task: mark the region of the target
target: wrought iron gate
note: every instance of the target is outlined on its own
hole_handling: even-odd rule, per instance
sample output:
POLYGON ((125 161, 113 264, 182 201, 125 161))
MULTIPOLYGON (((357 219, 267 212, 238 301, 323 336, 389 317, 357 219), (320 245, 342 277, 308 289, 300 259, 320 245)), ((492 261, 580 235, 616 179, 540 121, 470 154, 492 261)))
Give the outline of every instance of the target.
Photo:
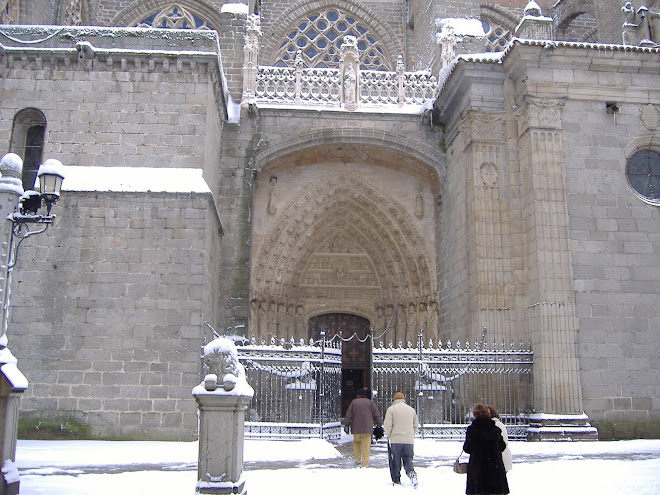
MULTIPOLYGON (((462 438, 471 420, 470 415, 475 402, 483 402, 498 408, 511 438, 525 439, 533 406, 532 349, 521 344, 517 346, 451 343, 424 346, 420 340, 414 349, 412 344, 386 347, 381 343, 372 350, 372 388, 375 401, 383 415, 396 391, 403 392, 408 403, 416 408, 421 426, 420 433, 423 437, 462 438)), ((245 367, 248 381, 256 392, 246 415, 245 436, 250 437, 273 438, 294 438, 315 437, 339 439, 341 424, 341 348, 343 338, 327 340, 324 336, 317 340, 293 342, 271 337, 268 342, 255 340, 238 348, 240 361, 245 367)))
POLYGON ((341 349, 339 343, 327 342, 324 338, 306 343, 271 339, 268 345, 262 341, 258 346, 254 339, 250 345, 239 347, 239 359, 245 368, 248 382, 254 388, 255 394, 246 414, 245 437, 274 438, 301 438, 316 437, 338 439, 340 435, 341 373, 341 349))
POLYGON ((469 344, 462 346, 460 342, 434 346, 431 342, 427 348, 419 345, 415 350, 409 342, 408 348, 374 348, 372 371, 373 389, 377 394, 375 401, 382 412, 390 405, 393 394, 398 391, 403 392, 408 403, 417 409, 421 437, 452 438, 463 438, 467 427, 471 421, 471 414, 474 404, 481 402, 493 406, 498 410, 511 438, 526 438, 533 405, 532 367, 533 357, 532 349, 494 344, 490 346, 477 344, 471 348, 469 344))

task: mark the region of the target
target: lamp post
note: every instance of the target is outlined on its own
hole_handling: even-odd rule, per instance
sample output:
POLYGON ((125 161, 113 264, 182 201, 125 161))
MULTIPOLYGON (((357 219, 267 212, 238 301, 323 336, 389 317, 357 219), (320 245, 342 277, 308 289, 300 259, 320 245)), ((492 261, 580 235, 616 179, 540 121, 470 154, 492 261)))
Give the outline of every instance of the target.
POLYGON ((11 273, 17 261, 18 249, 23 240, 32 235, 44 232, 55 221, 55 215, 51 213, 52 207, 59 199, 62 182, 64 177, 62 164, 56 160, 48 160, 40 167, 38 172, 40 191, 24 191, 21 180, 23 161, 17 154, 9 153, 0 160, 0 215, 6 214, 6 222, 0 222, 0 301, 2 310, 0 316, 0 449, 2 472, 0 495, 13 495, 18 493, 20 481, 15 463, 19 402, 20 394, 28 387, 28 381, 18 368, 16 359, 8 348, 6 333, 8 322, 11 273), (39 213, 45 205, 46 212, 39 213))

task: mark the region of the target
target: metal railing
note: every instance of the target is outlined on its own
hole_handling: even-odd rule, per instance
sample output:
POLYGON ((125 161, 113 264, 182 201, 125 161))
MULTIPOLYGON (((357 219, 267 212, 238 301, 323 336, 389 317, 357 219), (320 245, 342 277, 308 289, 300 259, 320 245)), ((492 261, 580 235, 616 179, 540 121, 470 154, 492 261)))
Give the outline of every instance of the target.
POLYGON ((477 401, 493 406, 499 411, 511 438, 525 438, 533 405, 533 385, 532 374, 533 352, 528 348, 500 345, 485 346, 481 345, 469 346, 451 342, 444 345, 411 348, 378 348, 373 350, 373 390, 378 394, 374 400, 383 412, 390 404, 394 392, 402 391, 408 403, 417 409, 421 437, 462 438, 471 420, 471 412, 477 401))
POLYGON ((269 343, 263 342, 239 347, 239 359, 245 368, 247 380, 256 392, 246 413, 245 426, 245 435, 249 437, 272 438, 289 438, 316 437, 336 439, 340 437, 341 373, 341 351, 338 345, 329 343, 324 339, 307 343, 271 339, 269 343))
MULTIPOLYGON (((526 439, 530 415, 533 411, 533 353, 530 347, 478 343, 472 346, 458 342, 423 346, 420 341, 415 349, 410 342, 407 347, 379 346, 372 349, 372 387, 375 401, 383 416, 396 391, 403 391, 407 402, 416 408, 421 427, 421 437, 450 438, 463 438, 475 403, 482 402, 497 407, 512 439, 526 439)), ((245 367, 248 381, 256 392, 247 413, 245 433, 246 437, 281 438, 319 437, 334 439, 340 437, 341 419, 341 338, 327 339, 323 337, 317 341, 303 342, 285 341, 274 338, 238 347, 240 361, 245 367)))

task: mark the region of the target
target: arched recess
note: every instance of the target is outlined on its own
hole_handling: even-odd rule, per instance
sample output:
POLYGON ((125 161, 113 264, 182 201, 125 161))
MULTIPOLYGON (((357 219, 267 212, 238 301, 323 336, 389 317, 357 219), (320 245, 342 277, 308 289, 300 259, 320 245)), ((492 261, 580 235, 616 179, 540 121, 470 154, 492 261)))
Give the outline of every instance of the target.
POLYGON ((151 2, 144 2, 138 1, 132 3, 121 11, 113 20, 111 25, 116 26, 124 26, 129 27, 137 25, 145 18, 155 13, 162 12, 173 7, 179 7, 188 13, 195 16, 204 21, 206 28, 216 30, 220 27, 219 10, 206 2, 201 0, 176 0, 167 2, 159 2, 155 5, 151 2))
POLYGON ((353 15, 373 31, 373 36, 383 44, 391 71, 396 65, 397 55, 403 54, 403 49, 399 41, 399 37, 390 26, 386 24, 376 12, 363 4, 354 0, 344 0, 340 2, 336 0, 303 0, 287 8, 265 31, 262 39, 265 40, 260 50, 259 59, 265 61, 265 65, 274 65, 274 58, 287 34, 297 21, 320 10, 328 8, 335 8, 353 15))
POLYGON ((415 340, 418 330, 433 331, 428 308, 437 302, 432 253, 409 213, 394 197, 354 170, 344 169, 326 175, 310 183, 280 210, 272 226, 253 250, 250 288, 250 336, 276 335, 285 338, 306 338, 309 317, 330 312, 355 314, 369 319, 377 335, 387 331, 382 340, 415 340))
POLYGON ((354 128, 316 130, 282 139, 255 153, 252 159, 251 167, 261 173, 265 173, 313 163, 320 159, 345 163, 351 162, 397 169, 419 178, 435 188, 446 171, 446 156, 438 149, 421 142, 409 139, 401 134, 387 131, 354 128))
POLYGON ((556 39, 575 41, 588 41, 595 33, 597 25, 594 5, 593 0, 567 0, 553 5, 553 20, 555 35, 556 39))
POLYGON ((24 190, 29 190, 34 189, 37 176, 38 169, 42 162, 44 149, 46 129, 46 118, 43 112, 35 108, 26 108, 17 112, 14 118, 9 151, 18 155, 23 159, 22 181, 24 190))

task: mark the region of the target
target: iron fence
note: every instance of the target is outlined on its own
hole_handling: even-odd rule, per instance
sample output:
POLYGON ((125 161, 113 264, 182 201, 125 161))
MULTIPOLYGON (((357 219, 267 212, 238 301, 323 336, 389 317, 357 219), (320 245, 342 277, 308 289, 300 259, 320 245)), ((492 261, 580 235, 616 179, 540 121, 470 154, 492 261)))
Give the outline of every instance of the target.
MULTIPOLYGON (((408 403, 417 409, 420 426, 421 437, 450 438, 463 438, 475 403, 482 402, 497 407, 512 439, 525 439, 533 406, 533 353, 530 347, 492 344, 446 343, 422 345, 421 340, 415 349, 410 342, 406 348, 380 345, 372 349, 371 383, 375 401, 383 415, 397 390, 403 392, 408 403)), ((267 438, 299 438, 304 437, 339 438, 341 425, 341 359, 343 339, 339 338, 293 342, 270 337, 269 342, 253 340, 238 348, 240 361, 244 365, 249 383, 256 392, 246 414, 245 436, 267 438)))
POLYGON ((328 342, 324 339, 307 343, 272 339, 269 343, 261 342, 239 347, 239 359, 245 368, 247 379, 255 392, 245 418, 245 437, 280 438, 317 437, 335 439, 340 437, 341 371, 341 350, 339 344, 328 342))
POLYGON ((462 438, 471 420, 471 414, 474 404, 481 402, 495 407, 499 411, 511 438, 526 438, 530 415, 533 407, 533 377, 532 372, 533 354, 530 348, 525 349, 522 344, 517 347, 494 344, 490 346, 477 344, 473 347, 450 342, 444 345, 422 347, 374 348, 372 370, 373 388, 377 405, 383 412, 390 405, 393 394, 398 391, 403 392, 408 403, 416 408, 420 424, 420 434, 424 437, 451 438, 462 438))

